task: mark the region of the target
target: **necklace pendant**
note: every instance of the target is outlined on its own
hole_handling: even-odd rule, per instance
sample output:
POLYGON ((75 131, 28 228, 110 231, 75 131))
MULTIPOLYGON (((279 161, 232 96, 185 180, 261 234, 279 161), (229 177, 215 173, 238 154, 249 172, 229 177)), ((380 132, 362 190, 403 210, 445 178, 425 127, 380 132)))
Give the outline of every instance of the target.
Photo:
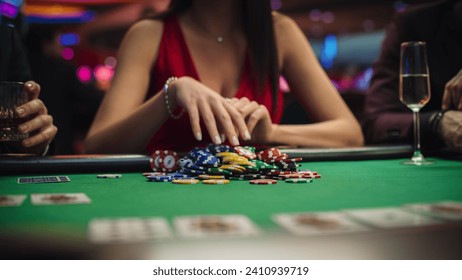
POLYGON ((222 43, 223 41, 224 40, 222 36, 218 36, 216 39, 218 43, 222 43))

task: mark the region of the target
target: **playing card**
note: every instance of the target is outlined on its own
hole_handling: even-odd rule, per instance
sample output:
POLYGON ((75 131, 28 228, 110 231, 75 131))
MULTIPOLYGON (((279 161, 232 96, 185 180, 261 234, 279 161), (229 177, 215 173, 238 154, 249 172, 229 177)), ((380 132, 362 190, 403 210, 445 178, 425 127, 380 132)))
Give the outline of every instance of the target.
POLYGON ((404 211, 403 209, 394 207, 389 207, 387 208, 372 208, 368 209, 346 210, 345 213, 350 217, 361 222, 378 228, 382 228, 386 229, 391 228, 397 228, 411 226, 416 226, 431 225, 439 223, 437 220, 412 213, 404 211))
POLYGON ((95 219, 90 222, 88 228, 88 239, 94 243, 132 243, 170 238, 173 236, 167 221, 164 218, 154 217, 152 218, 134 218, 104 219, 95 219))
POLYGON ((51 194, 31 194, 31 203, 34 205, 50 205, 71 204, 87 204, 91 202, 91 201, 87 195, 83 193, 53 193, 51 194))
POLYGON ((424 203, 410 204, 403 206, 408 210, 415 213, 424 215, 429 216, 435 218, 454 221, 462 220, 462 202, 450 201, 440 201, 442 202, 430 203, 424 203))
POLYGON ((0 207, 15 206, 20 206, 26 198, 26 195, 0 195, 0 207))
POLYGON ((248 218, 242 215, 211 215, 209 216, 192 216, 176 217, 174 220, 174 226, 177 232, 181 237, 190 238, 224 237, 237 237, 256 236, 260 232, 256 225, 248 218))
POLYGON ((17 183, 20 184, 24 184, 43 183, 55 183, 70 182, 70 178, 67 176, 41 176, 39 177, 24 177, 18 178, 17 183))
POLYGON ((345 214, 341 212, 307 212, 305 213, 289 213, 275 214, 272 219, 278 224, 293 234, 302 236, 311 235, 315 235, 336 234, 358 232, 370 229, 347 218, 345 214))

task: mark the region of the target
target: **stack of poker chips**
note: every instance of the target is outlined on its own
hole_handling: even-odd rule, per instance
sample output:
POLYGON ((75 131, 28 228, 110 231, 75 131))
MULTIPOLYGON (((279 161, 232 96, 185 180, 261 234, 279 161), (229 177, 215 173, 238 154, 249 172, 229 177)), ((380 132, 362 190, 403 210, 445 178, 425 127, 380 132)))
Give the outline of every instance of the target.
POLYGON ((155 151, 152 156, 151 165, 154 172, 145 174, 150 182, 170 182, 178 184, 196 184, 200 182, 207 184, 227 184, 232 180, 248 180, 252 184, 275 184, 280 180, 290 183, 307 183, 320 176, 316 171, 302 170, 298 170, 299 164, 302 158, 291 158, 276 148, 267 149, 256 153, 254 147, 246 146, 231 147, 226 145, 216 145, 212 144, 204 148, 195 148, 180 159, 175 151, 163 150, 155 151))
POLYGON ((178 166, 178 159, 179 159, 178 155, 175 151, 167 150, 157 150, 151 155, 150 164, 150 165, 153 171, 160 172, 172 172, 176 170, 178 166))

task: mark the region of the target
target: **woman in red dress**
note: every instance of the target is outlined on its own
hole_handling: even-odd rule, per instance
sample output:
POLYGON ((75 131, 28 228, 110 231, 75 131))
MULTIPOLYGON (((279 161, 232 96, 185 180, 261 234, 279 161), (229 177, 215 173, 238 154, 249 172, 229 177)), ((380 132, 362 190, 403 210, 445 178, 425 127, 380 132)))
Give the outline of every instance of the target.
POLYGON ((358 146, 364 144, 361 128, 320 65, 308 41, 297 25, 288 17, 271 10, 270 1, 204 0, 177 1, 173 0, 168 11, 153 19, 142 20, 133 25, 126 35, 119 50, 117 71, 110 89, 104 99, 86 140, 86 151, 92 153, 144 153, 159 149, 171 149, 179 151, 187 151, 196 146, 204 146, 211 142, 219 145, 225 141, 232 146, 245 144, 286 145, 327 147, 358 146), (306 111, 313 123, 300 125, 279 125, 283 108, 283 98, 278 86, 279 75, 284 75, 292 92, 306 111))

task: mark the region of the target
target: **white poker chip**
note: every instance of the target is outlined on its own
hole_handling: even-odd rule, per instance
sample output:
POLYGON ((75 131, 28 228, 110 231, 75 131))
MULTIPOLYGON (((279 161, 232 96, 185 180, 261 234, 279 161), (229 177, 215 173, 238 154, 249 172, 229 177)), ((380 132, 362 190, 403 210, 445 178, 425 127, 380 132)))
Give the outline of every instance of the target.
POLYGON ((97 175, 97 178, 120 178, 123 176, 120 174, 101 174, 97 175))

